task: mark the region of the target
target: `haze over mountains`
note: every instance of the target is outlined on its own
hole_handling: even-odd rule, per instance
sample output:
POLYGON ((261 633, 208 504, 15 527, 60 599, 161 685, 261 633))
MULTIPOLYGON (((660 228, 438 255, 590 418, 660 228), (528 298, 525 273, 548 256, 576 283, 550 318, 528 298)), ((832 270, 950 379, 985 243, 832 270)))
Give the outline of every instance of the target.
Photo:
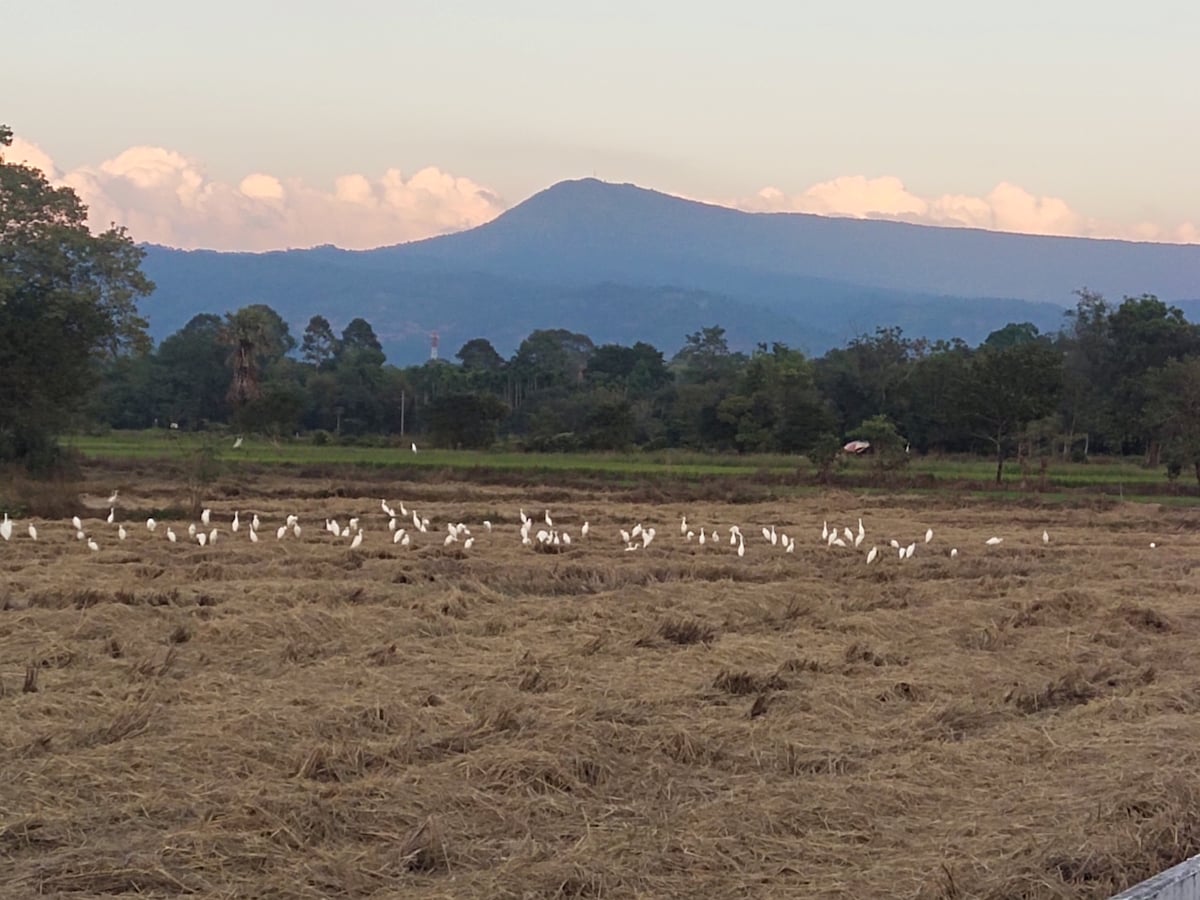
POLYGON ((149 248, 144 267, 159 289, 143 306, 157 340, 177 330, 198 312, 222 312, 259 301, 275 308, 299 335, 310 316, 323 313, 338 329, 356 315, 371 321, 392 363, 407 364, 429 358, 429 333, 437 331, 446 359, 471 337, 488 337, 505 356, 533 329, 562 327, 587 334, 598 343, 648 341, 672 356, 688 333, 713 324, 724 325, 735 350, 778 339, 815 355, 879 326, 899 325, 909 337, 961 338, 975 344, 1008 322, 1031 321, 1044 331, 1057 329, 1078 288, 1086 286, 1117 302, 1125 295, 1152 293, 1183 308, 1191 320, 1200 319, 1200 246, 1022 235, 800 214, 748 213, 677 198, 638 187, 586 179, 558 183, 482 226, 464 232, 370 251, 345 251, 330 247, 256 254, 149 248))

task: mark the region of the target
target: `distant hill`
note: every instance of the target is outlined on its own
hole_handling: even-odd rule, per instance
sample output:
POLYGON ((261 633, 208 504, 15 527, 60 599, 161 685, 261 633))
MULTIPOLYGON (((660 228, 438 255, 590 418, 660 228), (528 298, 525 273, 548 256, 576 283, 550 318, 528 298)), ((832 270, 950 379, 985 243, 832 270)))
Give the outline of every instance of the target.
POLYGON ((198 312, 220 312, 254 302, 269 303, 300 331, 311 314, 323 313, 338 327, 357 315, 373 323, 391 360, 402 365, 428 357, 428 333, 438 331, 446 358, 471 337, 486 336, 506 355, 534 328, 563 327, 587 333, 597 342, 647 340, 671 355, 689 332, 714 323, 727 328, 733 347, 747 350, 757 341, 781 340, 815 354, 879 326, 900 325, 910 336, 961 337, 973 343, 1010 321, 1032 321, 1044 330, 1057 329, 1076 289, 1087 286, 1113 299, 1148 291, 1200 314, 1200 266, 1200 247, 1034 236, 794 214, 752 214, 677 198, 637 187, 587 179, 556 184, 483 226, 456 234, 368 251, 345 251, 330 247, 256 254, 149 248, 145 268, 159 289, 145 306, 155 338, 170 334, 198 312))

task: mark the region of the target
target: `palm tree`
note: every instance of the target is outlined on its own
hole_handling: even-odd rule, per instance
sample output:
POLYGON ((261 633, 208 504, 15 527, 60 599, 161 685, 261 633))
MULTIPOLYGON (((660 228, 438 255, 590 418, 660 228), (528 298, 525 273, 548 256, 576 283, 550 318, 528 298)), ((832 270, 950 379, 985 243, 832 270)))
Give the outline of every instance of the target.
POLYGON ((287 325, 274 310, 264 304, 255 304, 227 314, 222 336, 223 340, 231 349, 230 360, 232 375, 228 398, 235 409, 240 409, 260 396, 263 371, 267 363, 283 355, 295 345, 289 333, 287 325))

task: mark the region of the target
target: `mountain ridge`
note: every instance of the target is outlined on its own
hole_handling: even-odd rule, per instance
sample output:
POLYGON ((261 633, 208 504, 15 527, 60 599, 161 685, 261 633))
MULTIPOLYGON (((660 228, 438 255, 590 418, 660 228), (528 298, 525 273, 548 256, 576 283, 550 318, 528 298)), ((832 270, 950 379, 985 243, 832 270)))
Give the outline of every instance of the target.
POLYGON ((337 325, 360 315, 372 322, 393 362, 414 362, 427 357, 429 332, 438 331, 447 349, 479 336, 490 338, 504 354, 535 328, 564 327, 588 333, 597 341, 648 341, 672 354, 690 331, 717 323, 729 329, 732 346, 747 350, 759 341, 782 340, 814 354, 874 328, 897 325, 913 337, 961 337, 973 343, 1010 321, 1032 321, 1044 330, 1058 328, 1076 290, 1088 286, 1114 299, 1148 292, 1177 303, 1200 295, 1200 246, 1032 236, 875 220, 835 218, 799 213, 751 213, 589 178, 555 183, 482 226, 464 231, 370 250, 345 250, 329 246, 262 253, 182 251, 148 245, 145 268, 160 287, 145 307, 155 338, 162 338, 199 312, 220 312, 257 301, 272 304, 299 332, 312 314, 321 313, 337 325))

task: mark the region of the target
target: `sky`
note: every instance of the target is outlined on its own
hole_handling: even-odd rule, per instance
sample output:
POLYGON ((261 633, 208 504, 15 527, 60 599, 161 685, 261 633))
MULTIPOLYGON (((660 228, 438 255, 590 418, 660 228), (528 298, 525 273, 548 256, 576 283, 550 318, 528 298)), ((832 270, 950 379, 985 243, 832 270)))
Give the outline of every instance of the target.
POLYGON ((1200 4, 1157 0, 1136 4, 1106 0, 1019 0, 987 5, 951 0, 741 1, 677 0, 506 0, 340 0, 336 3, 211 0, 203 5, 124 0, 42 0, 6 10, 4 53, 0 61, 0 117, 18 136, 4 158, 32 163, 81 194, 97 227, 124 224, 135 239, 189 248, 262 250, 330 243, 355 249, 397 243, 479 225, 559 180, 592 176, 753 211, 796 211, 1025 232, 1200 243, 1200 81, 1193 51, 1200 41, 1200 4))

